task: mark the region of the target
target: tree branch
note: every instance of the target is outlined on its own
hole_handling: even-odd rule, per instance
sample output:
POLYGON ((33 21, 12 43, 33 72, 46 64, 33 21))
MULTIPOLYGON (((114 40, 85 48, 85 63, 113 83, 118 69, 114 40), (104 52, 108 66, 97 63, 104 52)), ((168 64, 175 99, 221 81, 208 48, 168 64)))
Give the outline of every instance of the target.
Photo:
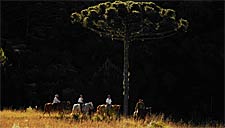
POLYGON ((89 29, 94 32, 95 32, 101 36, 99 37, 103 36, 107 36, 113 39, 118 40, 123 40, 123 37, 121 36, 119 36, 109 32, 105 32, 101 31, 88 27, 88 29, 89 29))
POLYGON ((168 37, 169 37, 176 34, 178 32, 176 30, 172 30, 168 31, 159 33, 151 33, 143 34, 139 35, 141 34, 133 36, 130 37, 132 41, 137 40, 143 40, 158 39, 162 39, 168 37))

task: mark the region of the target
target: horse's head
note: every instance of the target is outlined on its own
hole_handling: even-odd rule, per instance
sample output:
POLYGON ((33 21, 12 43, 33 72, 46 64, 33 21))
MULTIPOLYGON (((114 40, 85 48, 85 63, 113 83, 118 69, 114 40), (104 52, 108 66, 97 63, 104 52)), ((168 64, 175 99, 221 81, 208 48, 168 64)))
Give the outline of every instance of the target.
POLYGON ((119 111, 121 106, 122 105, 112 105, 112 107, 115 111, 119 111))
POLYGON ((93 103, 91 102, 89 102, 89 107, 92 111, 94 108, 93 103))
POLYGON ((121 105, 112 105, 112 109, 114 112, 119 113, 120 111, 120 109, 121 105))

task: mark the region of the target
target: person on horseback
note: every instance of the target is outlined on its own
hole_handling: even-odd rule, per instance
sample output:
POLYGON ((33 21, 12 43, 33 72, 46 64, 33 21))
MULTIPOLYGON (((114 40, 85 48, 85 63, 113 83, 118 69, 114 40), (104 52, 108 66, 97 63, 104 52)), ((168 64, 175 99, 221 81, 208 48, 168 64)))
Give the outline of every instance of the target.
POLYGON ((108 95, 106 101, 106 107, 107 115, 109 115, 109 110, 111 109, 112 105, 112 100, 110 95, 108 95))
POLYGON ((58 99, 59 97, 59 95, 57 94, 55 94, 55 97, 54 97, 52 105, 53 105, 54 111, 56 109, 59 103, 60 103, 62 102, 58 99))
POLYGON ((145 105, 143 101, 143 99, 139 99, 137 103, 136 102, 135 111, 137 112, 137 116, 140 118, 144 119, 145 111, 145 105))
POLYGON ((80 104, 80 110, 82 114, 82 107, 84 104, 83 95, 80 95, 79 99, 78 100, 78 104, 80 104))

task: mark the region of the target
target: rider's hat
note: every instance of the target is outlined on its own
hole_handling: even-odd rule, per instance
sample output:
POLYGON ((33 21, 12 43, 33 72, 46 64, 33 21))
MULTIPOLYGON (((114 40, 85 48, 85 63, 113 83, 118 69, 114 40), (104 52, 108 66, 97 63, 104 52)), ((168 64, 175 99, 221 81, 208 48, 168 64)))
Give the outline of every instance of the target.
POLYGON ((59 95, 57 94, 55 94, 55 97, 59 97, 59 95))

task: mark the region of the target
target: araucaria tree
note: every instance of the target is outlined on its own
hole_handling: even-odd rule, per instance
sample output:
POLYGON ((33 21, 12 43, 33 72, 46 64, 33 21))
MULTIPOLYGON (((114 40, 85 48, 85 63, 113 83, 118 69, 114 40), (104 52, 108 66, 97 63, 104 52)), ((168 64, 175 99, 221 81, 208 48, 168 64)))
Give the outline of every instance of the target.
POLYGON ((124 45, 124 56, 123 83, 124 93, 123 91, 124 99, 124 115, 127 116, 128 114, 129 85, 129 70, 128 51, 130 43, 139 40, 143 40, 141 41, 152 39, 163 38, 174 34, 180 31, 186 31, 188 26, 188 21, 183 19, 176 19, 176 15, 174 10, 170 9, 164 9, 152 2, 140 2, 128 1, 124 2, 120 1, 113 2, 109 2, 101 3, 95 6, 88 7, 88 8, 81 11, 80 13, 76 12, 72 13, 71 16, 72 23, 76 22, 81 23, 84 27, 89 29, 97 33, 101 36, 107 36, 115 40, 119 40, 123 41, 124 45))

